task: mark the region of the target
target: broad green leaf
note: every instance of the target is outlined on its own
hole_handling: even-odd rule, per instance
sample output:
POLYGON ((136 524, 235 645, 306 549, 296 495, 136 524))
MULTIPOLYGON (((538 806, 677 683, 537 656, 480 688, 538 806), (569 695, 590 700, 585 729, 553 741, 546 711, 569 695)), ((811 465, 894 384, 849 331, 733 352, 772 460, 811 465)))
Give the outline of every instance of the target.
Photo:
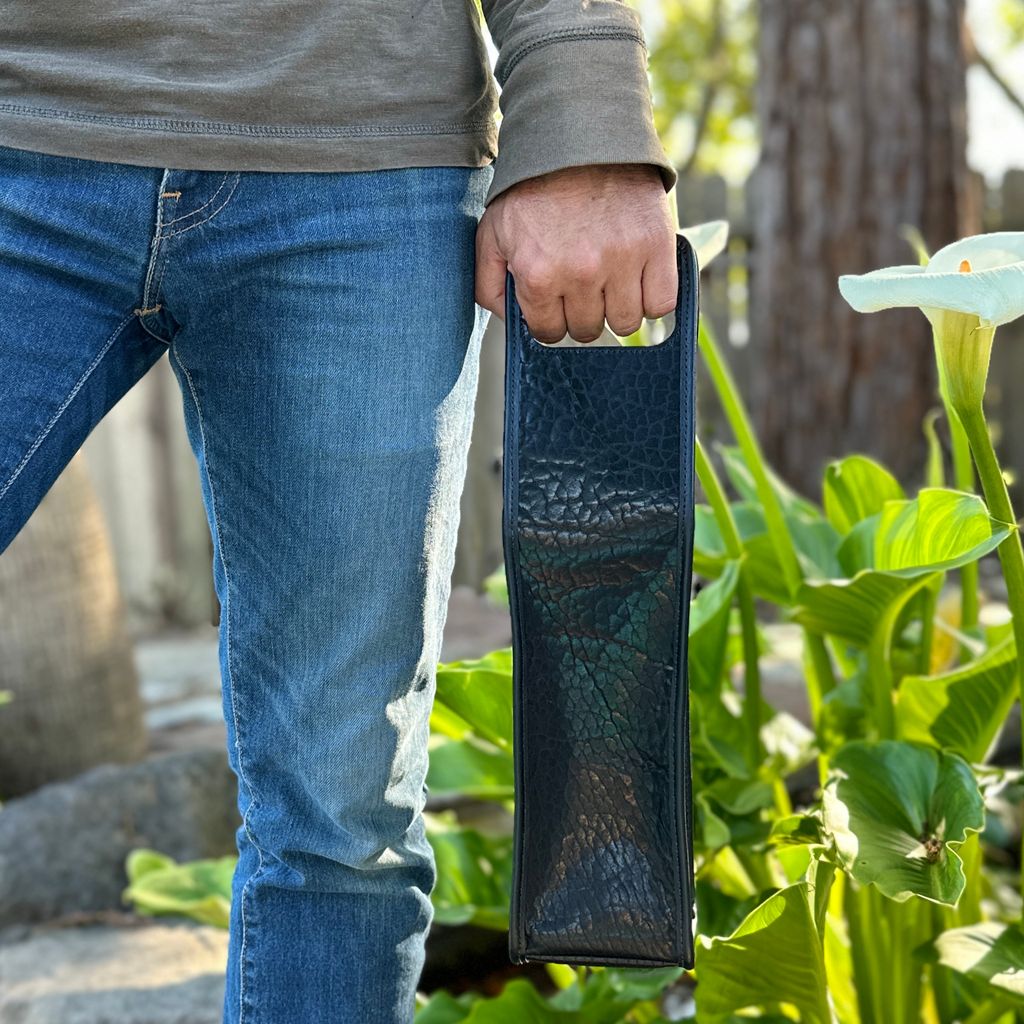
POLYGON ((505 648, 491 652, 480 658, 441 663, 437 667, 436 701, 444 705, 472 727, 479 736, 505 750, 510 750, 512 743, 512 648, 505 648))
POLYGON ((777 819, 773 823, 770 835, 770 841, 776 846, 799 845, 821 845, 822 841, 821 821, 819 816, 815 814, 798 813, 777 819))
POLYGON ((889 501, 881 513, 875 540, 875 569, 882 571, 899 571, 926 572, 952 569, 976 560, 995 549, 1009 534, 1009 527, 994 524, 982 499, 973 494, 937 488, 924 488, 913 501, 889 501))
POLYGON ((845 535, 859 522, 881 511, 887 501, 905 499, 905 494, 902 487, 891 473, 874 460, 862 455, 854 455, 830 464, 826 471, 823 488, 824 505, 827 518, 839 533, 845 535))
POLYGON ((938 747, 955 753, 971 762, 982 762, 1009 714, 1017 695, 1017 662, 1015 645, 1011 635, 976 659, 949 672, 931 676, 908 676, 901 681, 897 696, 897 722, 901 738, 938 747))
POLYGON ((915 895, 944 905, 955 905, 966 883, 961 861, 956 851, 970 832, 980 831, 984 823, 983 799, 970 768, 961 758, 905 741, 852 742, 832 755, 833 774, 823 793, 823 821, 825 833, 832 838, 844 868, 861 884, 874 884, 888 897, 901 902, 915 895))
POLYGON ((773 789, 769 783, 758 780, 748 780, 728 778, 721 778, 703 788, 703 794, 706 798, 714 800, 722 808, 732 814, 743 815, 771 806, 773 802, 773 789))
POLYGON ((982 500, 973 495, 933 488, 922 490, 916 500, 887 502, 883 511, 855 525, 837 555, 846 572, 869 563, 875 568, 863 568, 850 579, 809 580, 800 587, 795 618, 813 632, 827 633, 866 647, 885 612, 886 607, 903 593, 906 580, 960 567, 993 551, 1010 532, 1005 528, 995 529, 982 500))
POLYGON ((431 896, 437 923, 454 924, 472 923, 485 927, 501 929, 508 927, 508 905, 511 888, 512 866, 512 836, 486 836, 477 830, 458 826, 450 816, 427 815, 427 839, 433 848, 437 866, 437 883, 431 896))
POLYGON ((152 851, 134 851, 126 863, 130 884, 123 892, 123 899, 132 903, 137 913, 149 916, 181 916, 226 929, 229 923, 232 877, 238 859, 234 856, 196 861, 179 864, 152 851))
POLYGON ((698 793, 694 798, 694 804, 696 823, 695 843, 700 850, 716 850, 728 845, 731 839, 731 834, 727 823, 713 810, 709 801, 703 793, 698 793))
POLYGON ((748 1008, 768 1008, 780 1003, 793 1005, 798 1009, 805 1024, 829 1024, 830 1018, 822 951, 811 913, 807 883, 800 882, 780 890, 751 912, 730 937, 709 939, 702 936, 698 944, 696 966, 698 981, 696 997, 699 1018, 703 1024, 717 1024, 748 1008))
POLYGON ((176 862, 169 856, 147 848, 138 848, 131 851, 126 859, 126 874, 130 883, 135 884, 146 875, 156 871, 164 870, 176 867, 176 862))
POLYGON ((843 539, 837 554, 837 558, 844 575, 851 577, 863 570, 875 568, 875 539, 880 518, 880 512, 867 517, 854 525, 843 539))
POLYGON ((731 606, 739 577, 739 563, 729 562, 721 576, 711 584, 701 590, 690 606, 688 660, 691 684, 696 691, 715 695, 718 691, 725 662, 731 606))
POLYGON ((871 705, 870 697, 867 691, 867 680, 864 670, 858 670, 838 683, 836 687, 827 693, 822 701, 816 725, 819 745, 823 751, 830 752, 850 740, 863 738, 866 733, 867 721, 871 705))
POLYGON ((722 536, 712 510, 708 505, 698 504, 695 508, 693 556, 693 570, 696 575, 711 579, 717 578, 729 561, 722 536))
POLYGON ((814 633, 832 635, 861 647, 868 646, 887 608, 915 583, 912 578, 867 570, 848 580, 806 581, 797 594, 798 604, 793 614, 794 619, 814 633))
POLYGON ((457 998, 444 991, 439 991, 431 994, 427 1003, 419 1007, 415 1014, 415 1024, 460 1024, 467 1018, 473 1003, 478 998, 469 992, 457 998))
POLYGON ((514 790, 514 770, 511 752, 491 747, 490 749, 468 737, 460 741, 446 741, 432 746, 429 753, 429 767, 427 777, 427 785, 433 798, 444 795, 462 795, 481 799, 504 800, 512 798, 514 790))
POLYGON ((1018 927, 995 922, 983 922, 942 932, 934 942, 934 949, 938 962, 951 969, 1019 997, 1024 997, 1024 935, 1018 927))

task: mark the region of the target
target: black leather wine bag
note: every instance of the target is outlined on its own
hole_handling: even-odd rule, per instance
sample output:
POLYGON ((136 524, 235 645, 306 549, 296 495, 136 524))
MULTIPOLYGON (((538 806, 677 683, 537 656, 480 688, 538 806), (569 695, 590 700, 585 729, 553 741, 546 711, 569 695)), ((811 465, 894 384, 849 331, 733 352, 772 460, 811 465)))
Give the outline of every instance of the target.
POLYGON ((515 805, 514 867, 509 946, 511 959, 614 966, 693 965, 694 902, 688 694, 686 660, 693 529, 694 367, 697 312, 697 266, 692 248, 682 235, 677 237, 679 290, 674 329, 663 343, 646 347, 603 346, 551 347, 532 338, 516 299, 514 280, 507 276, 503 499, 503 541, 513 634, 515 805))

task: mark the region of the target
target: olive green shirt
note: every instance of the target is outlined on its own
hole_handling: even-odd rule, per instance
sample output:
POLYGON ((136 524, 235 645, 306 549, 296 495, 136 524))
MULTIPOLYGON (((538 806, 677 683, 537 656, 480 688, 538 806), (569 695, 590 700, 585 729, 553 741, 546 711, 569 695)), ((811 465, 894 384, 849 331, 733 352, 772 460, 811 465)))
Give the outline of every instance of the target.
POLYGON ((564 167, 604 163, 649 163, 659 167, 667 189, 676 177, 654 130, 643 34, 636 13, 619 0, 482 0, 483 15, 499 53, 493 77, 477 6, 470 0, 3 0, 0 17, 0 144, 53 154, 142 165, 207 170, 344 171, 437 165, 482 166, 497 158, 488 202, 517 181, 564 167))

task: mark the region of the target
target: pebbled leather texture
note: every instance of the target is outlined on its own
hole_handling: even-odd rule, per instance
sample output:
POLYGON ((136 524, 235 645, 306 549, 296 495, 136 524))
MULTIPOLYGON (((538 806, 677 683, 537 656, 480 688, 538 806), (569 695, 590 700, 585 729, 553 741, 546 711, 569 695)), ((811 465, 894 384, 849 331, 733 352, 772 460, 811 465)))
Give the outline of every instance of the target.
POLYGON ((697 267, 693 250, 682 235, 676 237, 680 285, 674 330, 659 346, 546 347, 531 336, 516 299, 513 278, 507 277, 503 493, 503 541, 512 620, 516 812, 509 951, 511 959, 613 966, 693 965, 694 901, 689 726, 686 654, 693 534, 694 359, 697 316, 697 267))

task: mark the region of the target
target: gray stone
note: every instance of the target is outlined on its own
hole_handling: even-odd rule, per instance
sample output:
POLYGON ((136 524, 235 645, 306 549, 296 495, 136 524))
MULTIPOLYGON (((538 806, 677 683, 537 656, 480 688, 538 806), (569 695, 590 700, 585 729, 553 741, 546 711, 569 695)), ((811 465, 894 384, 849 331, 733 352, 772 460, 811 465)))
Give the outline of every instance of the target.
POLYGON ((196 750, 159 757, 129 766, 104 765, 66 782, 52 784, 5 804, 0 814, 0 927, 17 923, 45 921, 70 912, 119 908, 126 881, 124 862, 131 849, 148 846, 181 861, 235 853, 235 831, 240 823, 237 807, 237 785, 224 751, 196 750))
POLYGON ((0 1024, 221 1024, 228 932, 187 922, 139 921, 128 926, 94 925, 83 927, 36 927, 23 936, 20 929, 10 942, 0 934, 0 1024))

